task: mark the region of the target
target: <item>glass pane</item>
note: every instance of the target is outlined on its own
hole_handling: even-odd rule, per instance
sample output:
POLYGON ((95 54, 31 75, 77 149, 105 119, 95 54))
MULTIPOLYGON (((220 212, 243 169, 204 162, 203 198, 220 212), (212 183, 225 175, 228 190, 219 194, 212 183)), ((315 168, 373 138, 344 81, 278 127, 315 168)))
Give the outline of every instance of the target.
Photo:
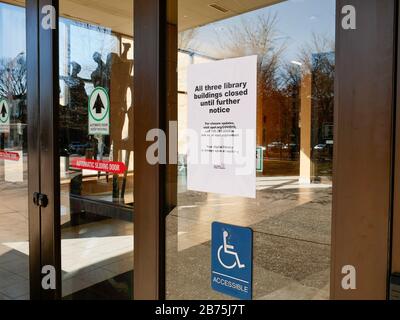
POLYGON ((230 298, 211 290, 211 224, 215 221, 250 228, 254 230, 254 299, 329 299, 332 184, 334 87, 335 57, 335 0, 278 1, 244 1, 225 2, 222 9, 206 5, 190 5, 184 0, 179 0, 179 7, 179 131, 179 180, 178 208, 168 217, 167 258, 167 293, 169 299, 225 299, 230 298), (185 135, 188 115, 187 77, 188 67, 193 64, 205 64, 226 59, 251 55, 258 55, 257 128, 256 132, 260 161, 256 180, 257 196, 255 200, 237 197, 191 191, 186 188, 188 142, 185 135))
POLYGON ((27 92, 26 79, 25 8, 0 2, 0 201, 1 205, 0 210, 0 300, 29 300, 29 245, 28 222, 28 186, 27 163, 28 159, 27 148, 27 109, 26 96, 27 92))
POLYGON ((133 178, 134 174, 133 161, 133 0, 118 1, 112 4, 108 1, 96 1, 96 6, 84 3, 77 5, 74 1, 60 0, 60 63, 59 67, 60 79, 60 142, 61 199, 63 295, 66 299, 131 299, 133 294, 133 205, 134 201, 133 178))

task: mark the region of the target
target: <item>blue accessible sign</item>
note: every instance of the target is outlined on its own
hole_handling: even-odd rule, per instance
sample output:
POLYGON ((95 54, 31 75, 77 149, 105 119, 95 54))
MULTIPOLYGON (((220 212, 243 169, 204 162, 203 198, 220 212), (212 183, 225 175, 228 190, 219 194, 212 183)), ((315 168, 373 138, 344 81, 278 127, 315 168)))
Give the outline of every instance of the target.
POLYGON ((249 228, 239 227, 231 225, 215 222, 212 224, 211 273, 211 281, 213 290, 237 298, 244 300, 252 300, 252 269, 253 231, 249 228))

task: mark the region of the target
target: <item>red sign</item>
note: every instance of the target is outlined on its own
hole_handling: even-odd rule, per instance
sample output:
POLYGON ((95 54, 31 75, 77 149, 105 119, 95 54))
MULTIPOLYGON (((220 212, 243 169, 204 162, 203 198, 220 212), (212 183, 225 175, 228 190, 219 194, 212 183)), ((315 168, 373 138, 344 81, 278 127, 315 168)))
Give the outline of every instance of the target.
POLYGON ((127 169, 124 163, 120 162, 103 161, 99 160, 81 159, 72 159, 71 163, 71 167, 77 169, 84 169, 96 171, 100 172, 104 172, 116 174, 124 174, 127 169))
POLYGON ((18 161, 20 160, 20 156, 19 153, 13 152, 4 151, 0 151, 0 159, 12 161, 18 161))

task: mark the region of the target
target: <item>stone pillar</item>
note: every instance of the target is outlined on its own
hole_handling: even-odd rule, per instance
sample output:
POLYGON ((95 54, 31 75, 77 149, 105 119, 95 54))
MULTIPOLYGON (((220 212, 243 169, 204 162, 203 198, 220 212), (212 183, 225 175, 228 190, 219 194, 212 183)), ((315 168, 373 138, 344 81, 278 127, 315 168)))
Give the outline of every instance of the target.
POLYGON ((300 130, 301 134, 300 141, 300 175, 299 182, 302 184, 311 184, 311 152, 312 148, 311 143, 311 113, 312 99, 311 101, 312 93, 312 74, 307 74, 303 76, 301 87, 301 102, 300 125, 300 130))

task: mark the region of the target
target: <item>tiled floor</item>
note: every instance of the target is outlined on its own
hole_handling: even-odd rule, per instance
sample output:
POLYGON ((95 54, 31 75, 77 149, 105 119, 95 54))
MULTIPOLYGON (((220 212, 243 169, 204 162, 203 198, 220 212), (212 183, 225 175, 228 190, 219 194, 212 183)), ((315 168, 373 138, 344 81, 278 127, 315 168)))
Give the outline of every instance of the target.
POLYGON ((62 251, 63 287, 63 296, 68 295, 124 273, 133 269, 133 224, 126 222, 113 219, 99 221, 82 226, 63 229, 62 251))
MULTIPOLYGON (((68 295, 132 270, 133 266, 133 223, 112 219, 108 219, 73 227, 62 227, 62 246, 63 296, 68 295)), ((29 299, 29 258, 27 203, 27 186, 23 183, 3 183, 0 186, 0 300, 7 299, 15 299, 20 300, 29 299)), ((68 223, 68 212, 64 212, 63 223, 68 223)))
MULTIPOLYGON (((64 296, 68 295, 132 270, 133 268, 133 224, 122 221, 116 221, 111 219, 85 225, 84 228, 74 227, 64 229, 62 233, 62 262, 63 280, 62 287, 64 296)), ((28 241, 21 242, 7 242, 2 245, 12 249, 11 255, 15 259, 10 259, 7 254, 0 257, 0 270, 2 270, 14 273, 19 277, 13 284, 15 288, 5 285, 0 290, 1 294, 10 298, 21 298, 14 293, 15 290, 19 290, 25 294, 29 294, 27 282, 22 284, 22 280, 27 280, 28 270, 28 241)))
POLYGON ((17 183, 2 183, 0 186, 0 275, 0 299, 15 299, 22 300, 27 299, 29 294, 28 274, 28 256, 24 253, 7 245, 13 242, 26 242, 28 238, 28 228, 27 205, 26 195, 27 193, 26 185, 17 183))

